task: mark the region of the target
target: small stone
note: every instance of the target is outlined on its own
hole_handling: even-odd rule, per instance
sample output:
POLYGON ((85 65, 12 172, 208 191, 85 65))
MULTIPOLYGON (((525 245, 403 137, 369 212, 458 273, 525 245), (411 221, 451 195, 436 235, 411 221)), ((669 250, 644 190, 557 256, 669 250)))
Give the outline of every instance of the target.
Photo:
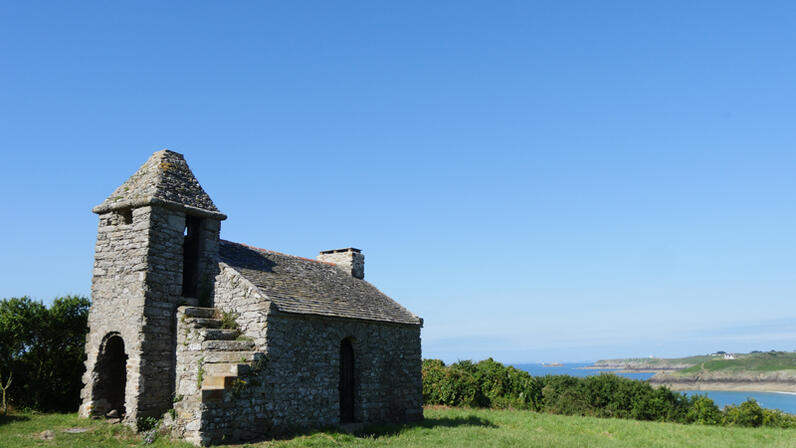
POLYGON ((55 435, 54 431, 50 430, 46 430, 38 434, 38 438, 42 440, 53 440, 55 436, 55 435))

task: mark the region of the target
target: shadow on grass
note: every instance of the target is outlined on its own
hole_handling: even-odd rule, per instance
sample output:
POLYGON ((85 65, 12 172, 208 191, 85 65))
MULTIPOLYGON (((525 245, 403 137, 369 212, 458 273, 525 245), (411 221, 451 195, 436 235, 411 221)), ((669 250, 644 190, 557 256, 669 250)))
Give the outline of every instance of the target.
POLYGON ((401 424, 368 425, 360 431, 355 432, 356 437, 363 437, 376 438, 388 436, 393 436, 405 430, 413 428, 425 428, 430 429, 442 427, 456 427, 469 426, 491 428, 498 428, 498 426, 486 419, 474 416, 450 418, 448 417, 432 418, 426 418, 422 421, 413 423, 401 424))
POLYGON ((359 429, 347 431, 339 427, 333 427, 310 429, 312 428, 301 429, 297 428, 285 430, 277 434, 271 434, 267 436, 256 437, 245 441, 223 441, 218 443, 231 444, 228 446, 237 446, 268 441, 282 441, 304 436, 312 436, 322 433, 337 436, 348 434, 357 438, 368 438, 375 439, 383 437, 395 436, 403 431, 415 428, 428 428, 473 426, 491 428, 499 427, 486 419, 473 416, 465 417, 449 418, 445 417, 439 418, 427 418, 419 422, 399 424, 382 424, 366 425, 359 429))
POLYGON ((0 415, 0 426, 10 423, 15 422, 22 421, 26 421, 30 420, 30 417, 25 415, 0 415))

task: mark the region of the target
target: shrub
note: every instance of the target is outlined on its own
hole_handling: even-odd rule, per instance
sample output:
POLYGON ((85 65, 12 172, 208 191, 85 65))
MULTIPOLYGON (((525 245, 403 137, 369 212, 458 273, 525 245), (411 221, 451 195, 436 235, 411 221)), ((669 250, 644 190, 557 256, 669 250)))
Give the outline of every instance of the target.
POLYGON ((499 363, 490 358, 479 362, 463 361, 447 366, 441 360, 423 360, 423 395, 425 403, 459 406, 528 409, 566 415, 584 415, 602 417, 712 425, 761 426, 796 428, 796 416, 773 410, 762 409, 753 399, 738 406, 728 406, 723 413, 710 398, 698 395, 690 398, 682 393, 676 393, 665 387, 653 388, 649 383, 605 373, 583 378, 561 375, 536 378, 527 373, 499 363))
POLYGON ((541 402, 541 389, 539 381, 528 373, 511 367, 507 367, 489 358, 472 366, 472 372, 479 386, 482 403, 478 403, 483 407, 528 409, 537 410, 541 402))
POLYGON ((762 426, 768 427, 789 428, 796 428, 796 415, 791 415, 775 409, 771 410, 767 409, 762 409, 763 414, 762 419, 762 426))
POLYGON ((541 405, 541 389, 539 381, 526 372, 505 366, 490 359, 475 363, 468 361, 460 361, 449 366, 438 360, 424 360, 422 368, 423 382, 423 396, 425 404, 437 404, 453 406, 512 408, 538 410, 541 405))
POLYGON ((748 400, 737 406, 732 405, 726 406, 724 413, 724 424, 732 426, 738 426, 757 427, 763 425, 763 410, 755 400, 750 397, 748 400))
POLYGON ((695 395, 690 400, 689 407, 685 419, 687 423, 691 423, 709 425, 717 425, 722 423, 722 413, 712 400, 706 396, 700 395, 695 395))

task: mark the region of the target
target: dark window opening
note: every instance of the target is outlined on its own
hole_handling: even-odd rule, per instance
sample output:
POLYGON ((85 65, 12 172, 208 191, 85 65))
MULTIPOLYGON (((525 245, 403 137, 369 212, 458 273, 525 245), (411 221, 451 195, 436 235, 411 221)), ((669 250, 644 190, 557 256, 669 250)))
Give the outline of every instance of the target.
POLYGON ((340 398, 340 419, 341 423, 354 422, 355 384, 355 368, 354 351, 351 341, 347 338, 342 341, 340 349, 340 382, 339 386, 340 398))
POLYGON ((120 418, 125 415, 126 362, 128 357, 125 353, 123 339, 117 334, 108 338, 101 350, 96 368, 98 380, 94 390, 94 406, 93 413, 96 415, 120 418))
POLYGON ((115 211, 115 215, 116 215, 118 220, 118 224, 122 224, 127 225, 132 224, 133 220, 133 216, 132 209, 121 209, 115 211))
POLYGON ((199 277, 199 247, 200 239, 199 235, 201 226, 201 219, 196 217, 186 216, 186 222, 184 234, 183 255, 183 297, 196 297, 197 289, 197 284, 199 277))

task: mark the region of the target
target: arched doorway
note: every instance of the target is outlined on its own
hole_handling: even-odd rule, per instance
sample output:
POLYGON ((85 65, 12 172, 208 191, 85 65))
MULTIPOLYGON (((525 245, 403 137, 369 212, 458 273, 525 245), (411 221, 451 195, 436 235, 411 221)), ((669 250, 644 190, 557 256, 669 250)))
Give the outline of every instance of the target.
POLYGON ((340 417, 341 423, 354 422, 355 384, 355 363, 353 346, 350 339, 346 338, 341 342, 340 351, 340 382, 339 386, 340 396, 340 417))
POLYGON ((124 349, 124 342, 119 334, 114 333, 107 336, 101 348, 95 372, 97 382, 94 389, 94 413, 105 416, 115 416, 122 417, 125 413, 126 364, 128 359, 124 349))

